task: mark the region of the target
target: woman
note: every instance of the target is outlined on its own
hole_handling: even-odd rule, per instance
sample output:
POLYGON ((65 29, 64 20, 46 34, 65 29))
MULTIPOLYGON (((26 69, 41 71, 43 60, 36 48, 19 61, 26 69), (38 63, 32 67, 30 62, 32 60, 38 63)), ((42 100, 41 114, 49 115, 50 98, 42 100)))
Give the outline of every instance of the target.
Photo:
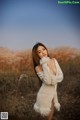
POLYGON ((56 59, 54 58, 51 59, 49 56, 48 51, 45 45, 41 43, 36 43, 38 44, 35 44, 32 50, 32 54, 34 66, 34 69, 36 73, 42 82, 42 84, 37 94, 36 103, 35 102, 34 107, 35 111, 41 114, 41 116, 47 116, 48 118, 48 120, 52 120, 53 115, 54 111, 54 106, 59 112, 60 108, 60 103, 58 102, 57 91, 57 83, 62 81, 63 79, 63 74, 61 69, 56 59))

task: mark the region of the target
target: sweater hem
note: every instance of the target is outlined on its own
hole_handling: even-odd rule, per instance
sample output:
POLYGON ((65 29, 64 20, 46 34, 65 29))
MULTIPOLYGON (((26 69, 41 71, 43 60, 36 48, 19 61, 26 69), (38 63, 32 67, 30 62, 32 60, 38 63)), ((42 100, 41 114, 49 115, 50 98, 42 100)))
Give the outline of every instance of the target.
POLYGON ((43 116, 48 116, 51 110, 50 108, 42 108, 44 107, 39 108, 36 104, 35 102, 34 106, 34 110, 39 113, 43 116))

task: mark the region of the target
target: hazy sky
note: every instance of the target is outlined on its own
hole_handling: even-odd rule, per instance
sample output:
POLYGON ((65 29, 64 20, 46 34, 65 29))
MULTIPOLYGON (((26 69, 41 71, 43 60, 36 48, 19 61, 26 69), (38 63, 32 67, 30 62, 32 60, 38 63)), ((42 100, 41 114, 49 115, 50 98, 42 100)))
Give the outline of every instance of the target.
POLYGON ((78 48, 80 48, 80 4, 76 5, 68 5, 70 4, 64 5, 57 4, 58 0, 0 0, 0 47, 5 47, 16 50, 23 50, 28 49, 33 47, 33 46, 36 42, 40 42, 44 43, 47 47, 52 48, 54 48, 62 46, 68 46, 78 48))

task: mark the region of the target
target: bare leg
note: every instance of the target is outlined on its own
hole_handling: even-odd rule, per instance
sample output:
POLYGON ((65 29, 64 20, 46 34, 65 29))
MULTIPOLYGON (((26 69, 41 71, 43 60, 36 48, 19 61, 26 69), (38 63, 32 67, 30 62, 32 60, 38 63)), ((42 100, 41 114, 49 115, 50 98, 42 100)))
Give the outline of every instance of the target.
POLYGON ((54 100, 52 100, 51 111, 48 116, 46 116, 42 117, 42 120, 53 120, 54 108, 54 100))
POLYGON ((51 111, 49 115, 48 120, 52 120, 54 112, 54 103, 52 99, 52 102, 51 111))

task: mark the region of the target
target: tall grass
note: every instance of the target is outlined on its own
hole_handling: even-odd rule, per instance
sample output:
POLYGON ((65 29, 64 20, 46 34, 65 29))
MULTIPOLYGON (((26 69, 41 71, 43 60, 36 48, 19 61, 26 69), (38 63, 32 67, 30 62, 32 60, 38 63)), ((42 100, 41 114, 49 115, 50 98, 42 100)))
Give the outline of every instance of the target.
MULTIPOLYGON (((29 68, 31 69, 27 68, 33 64, 26 64, 26 61, 24 64, 22 63, 23 66, 19 65, 23 68, 20 68, 20 71, 16 72, 17 71, 10 70, 6 68, 6 70, 0 72, 0 111, 3 112, 5 111, 9 112, 9 120, 14 120, 12 119, 19 120, 34 120, 41 119, 43 118, 38 118, 38 114, 33 110, 33 106, 35 102, 37 93, 40 87, 39 81, 33 70, 33 66, 29 68)), ((80 119, 79 115, 80 117, 80 56, 78 56, 73 59, 68 60, 66 61, 62 61, 62 60, 58 58, 58 61, 61 67, 64 74, 64 79, 62 83, 59 83, 58 88, 58 92, 59 100, 61 104, 61 112, 55 115, 58 120, 78 120, 80 119)))

